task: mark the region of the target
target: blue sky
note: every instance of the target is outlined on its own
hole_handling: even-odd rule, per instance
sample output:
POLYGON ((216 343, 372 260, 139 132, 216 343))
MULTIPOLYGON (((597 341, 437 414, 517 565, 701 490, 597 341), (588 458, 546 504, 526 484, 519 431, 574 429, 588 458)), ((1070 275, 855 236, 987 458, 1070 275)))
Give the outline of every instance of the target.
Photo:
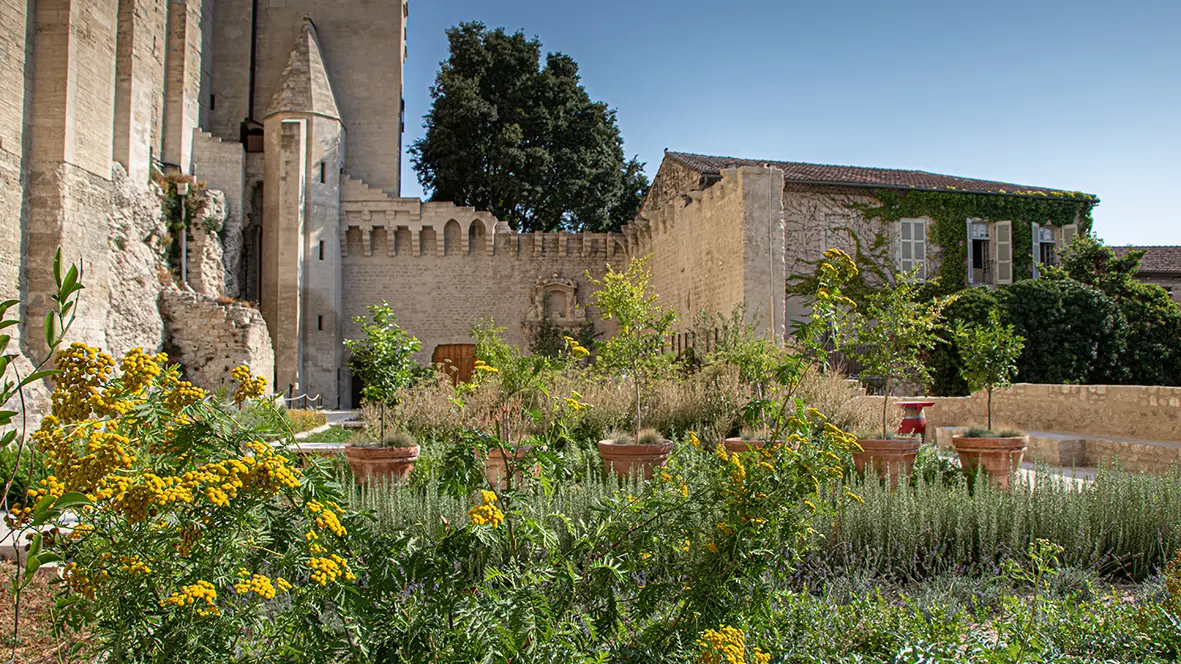
MULTIPOLYGON (((409 57, 406 66, 406 146, 422 135, 422 117, 429 109, 429 87, 447 51, 445 28, 472 19, 539 37, 545 50, 566 52, 578 62, 589 95, 616 108, 628 155, 637 154, 654 176, 664 149, 722 155, 922 170, 1083 191, 1101 196, 1095 213, 1097 233, 1111 244, 1181 244, 1181 12, 1181 0, 975 2, 738 0, 727 2, 695 0, 410 0, 409 57)), ((408 158, 404 157, 403 196, 422 195, 408 158)))

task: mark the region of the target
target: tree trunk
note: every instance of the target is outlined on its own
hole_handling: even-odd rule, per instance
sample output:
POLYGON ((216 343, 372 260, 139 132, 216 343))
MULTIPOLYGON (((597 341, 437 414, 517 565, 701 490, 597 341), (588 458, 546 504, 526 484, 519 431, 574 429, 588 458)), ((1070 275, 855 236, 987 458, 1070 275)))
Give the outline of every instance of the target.
POLYGON ((887 419, 888 401, 890 394, 891 376, 887 373, 884 389, 883 405, 882 410, 882 439, 885 440, 887 435, 887 419))
POLYGON ((383 400, 380 404, 380 422, 379 445, 384 444, 385 422, 385 404, 383 400))
POLYGON ((992 412, 992 397, 993 389, 990 385, 987 390, 987 426, 990 433, 993 427, 992 412))
POLYGON ((641 398, 640 379, 637 361, 633 359, 633 378, 635 386, 635 435, 638 440, 641 424, 640 408, 641 398))

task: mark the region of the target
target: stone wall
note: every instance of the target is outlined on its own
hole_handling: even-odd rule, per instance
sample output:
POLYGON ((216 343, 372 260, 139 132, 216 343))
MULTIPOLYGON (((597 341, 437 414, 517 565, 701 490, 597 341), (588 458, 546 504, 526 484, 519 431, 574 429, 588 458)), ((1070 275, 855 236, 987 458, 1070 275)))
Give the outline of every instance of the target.
MULTIPOLYGON (((354 228, 346 233, 346 254, 342 263, 344 289, 342 321, 345 338, 355 338, 360 332, 351 317, 364 314, 367 306, 381 300, 389 300, 403 327, 423 341, 423 349, 415 359, 426 364, 437 345, 471 343, 470 327, 481 318, 488 315, 505 328, 505 340, 527 348, 529 334, 523 322, 540 319, 538 291, 546 282, 573 281, 572 304, 587 311, 592 287, 587 276, 601 277, 609 261, 618 269, 626 267, 627 254, 608 255, 604 241, 584 248, 576 235, 497 233, 493 248, 481 247, 471 255, 458 249, 449 254, 435 240, 425 253, 410 251, 389 254, 390 242, 396 240, 383 230, 370 234, 373 249, 366 251, 362 230, 354 228)), ((309 312, 313 321, 319 312, 309 312)))
POLYGON ((169 290, 160 295, 160 309, 163 314, 168 342, 165 349, 169 354, 170 360, 181 364, 188 379, 195 385, 208 391, 232 384, 230 372, 239 365, 247 365, 256 374, 271 380, 274 374, 274 355, 266 325, 258 310, 233 301, 221 300, 192 292, 169 290))
POLYGON ((205 194, 205 203, 191 222, 188 234, 188 285, 195 292, 214 297, 226 296, 225 280, 226 268, 223 258, 224 253, 218 230, 226 221, 226 204, 225 195, 220 190, 207 190, 205 194))
MULTIPOLYGON (((119 164, 114 164, 113 183, 107 244, 110 255, 110 277, 106 294, 107 308, 105 328, 105 349, 118 359, 134 347, 141 347, 150 352, 160 348, 164 339, 164 326, 157 304, 160 291, 173 285, 164 263, 166 226, 163 219, 157 190, 132 181, 119 164)), ((88 291, 93 287, 88 278, 83 278, 88 291)))
MULTIPOLYGON (((1181 388, 1153 386, 1127 386, 1018 384, 993 394, 994 429, 1012 428, 1024 431, 1040 431, 1159 442, 1181 442, 1181 388)), ((934 401, 935 405, 926 409, 929 431, 935 427, 985 425, 987 415, 985 393, 979 392, 970 397, 916 397, 912 400, 934 401)), ((861 397, 874 400, 880 404, 881 397, 861 397)))
POLYGON ((121 164, 135 183, 147 183, 150 177, 151 156, 160 154, 161 140, 160 128, 163 111, 163 88, 167 17, 167 0, 119 0, 114 121, 114 159, 121 164))
POLYGON ((1140 281, 1147 283, 1157 284, 1166 290, 1174 301, 1181 305, 1181 274, 1151 273, 1141 272, 1135 276, 1140 281))
POLYGON ((646 212, 647 224, 638 231, 639 241, 629 251, 634 255, 652 254, 653 287, 663 305, 675 309, 681 316, 677 329, 680 335, 674 344, 677 348, 695 343, 686 333, 692 329, 696 314, 701 311, 728 314, 738 305, 745 305, 748 321, 757 321, 764 332, 774 320, 776 335, 783 335, 784 311, 783 283, 785 278, 781 199, 777 194, 782 188, 782 172, 777 169, 744 167, 724 170, 720 180, 701 191, 690 191, 646 212))
POLYGON ((204 181, 209 189, 223 192, 225 214, 219 234, 224 257, 224 293, 231 297, 243 297, 240 285, 243 277, 241 264, 246 203, 245 178, 245 154, 241 143, 236 141, 225 141, 206 132, 197 132, 193 141, 193 174, 200 181, 204 181))

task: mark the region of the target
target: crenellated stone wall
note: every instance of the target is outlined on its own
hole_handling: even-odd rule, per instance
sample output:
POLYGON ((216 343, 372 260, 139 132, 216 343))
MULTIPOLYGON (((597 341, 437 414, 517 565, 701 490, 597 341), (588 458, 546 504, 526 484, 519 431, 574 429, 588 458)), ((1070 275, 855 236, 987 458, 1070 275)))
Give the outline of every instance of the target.
MULTIPOLYGON (((342 270, 343 298, 338 322, 346 339, 359 333, 351 318, 365 314, 367 306, 383 299, 390 302, 404 327, 424 343, 417 360, 426 364, 437 345, 471 343, 470 329, 481 317, 492 316, 504 328, 507 341, 527 347, 530 324, 539 321, 545 289, 560 290, 565 305, 553 314, 556 323, 572 327, 585 318, 592 288, 587 273, 595 279, 603 274, 608 263, 621 270, 628 262, 627 237, 622 234, 515 233, 485 212, 444 203, 395 198, 348 177, 342 182, 339 249, 342 270)), ((326 312, 308 311, 309 320, 317 320, 326 312)), ((318 246, 312 249, 318 262, 318 246)))

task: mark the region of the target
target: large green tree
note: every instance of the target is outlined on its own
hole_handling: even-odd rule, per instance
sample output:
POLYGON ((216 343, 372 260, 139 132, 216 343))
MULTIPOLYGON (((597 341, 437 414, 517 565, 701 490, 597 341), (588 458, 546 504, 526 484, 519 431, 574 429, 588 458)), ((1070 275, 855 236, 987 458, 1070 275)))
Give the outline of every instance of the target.
POLYGON ((509 35, 503 28, 491 30, 474 21, 447 30, 451 55, 443 62, 431 92, 434 104, 425 118, 426 134, 409 148, 419 181, 433 198, 487 210, 519 231, 611 231, 632 220, 649 186, 640 161, 626 158, 614 111, 604 103, 592 101, 580 82, 577 63, 562 53, 548 53, 541 67, 541 43, 518 32, 509 35))
POLYGON ((1129 251, 1118 257, 1113 250, 1093 235, 1079 235, 1063 257, 1061 267, 1047 271, 1047 277, 1053 279, 1072 279, 1098 289, 1116 302, 1125 320, 1126 348, 1119 360, 1126 370, 1125 382, 1136 384, 1163 385, 1181 385, 1181 310, 1160 285, 1141 282, 1135 278, 1145 251, 1129 251))

